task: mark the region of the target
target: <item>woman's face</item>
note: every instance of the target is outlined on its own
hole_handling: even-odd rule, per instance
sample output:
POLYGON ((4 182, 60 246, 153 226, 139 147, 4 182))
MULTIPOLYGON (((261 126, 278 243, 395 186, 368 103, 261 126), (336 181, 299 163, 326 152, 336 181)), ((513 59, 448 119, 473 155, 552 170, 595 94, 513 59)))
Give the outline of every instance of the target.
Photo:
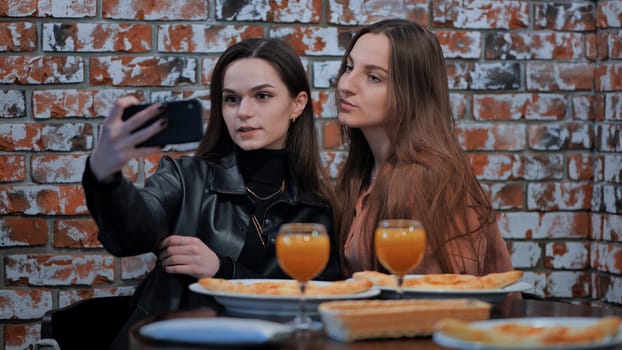
POLYGON ((341 123, 351 128, 370 128, 382 126, 386 119, 387 101, 388 92, 389 60, 390 43, 388 38, 383 34, 376 34, 366 33, 358 39, 347 58, 346 69, 339 79, 337 87, 339 102, 338 118, 341 123))
POLYGON ((281 149, 285 147, 288 128, 291 121, 296 119, 302 112, 307 102, 308 97, 305 92, 300 92, 298 96, 294 98, 290 96, 287 88, 272 65, 262 59, 254 58, 243 58, 229 64, 224 73, 222 99, 222 113, 229 133, 233 141, 241 148, 245 150, 268 149, 281 149))

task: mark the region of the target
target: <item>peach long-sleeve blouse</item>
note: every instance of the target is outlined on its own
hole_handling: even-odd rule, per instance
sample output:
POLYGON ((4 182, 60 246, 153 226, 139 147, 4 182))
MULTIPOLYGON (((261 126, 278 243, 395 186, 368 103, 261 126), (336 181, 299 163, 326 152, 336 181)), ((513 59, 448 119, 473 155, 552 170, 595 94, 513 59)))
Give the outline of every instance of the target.
MULTIPOLYGON (((447 251, 453 252, 450 261, 451 271, 443 271, 430 246, 427 246, 422 262, 409 273, 414 274, 447 273, 454 273, 478 275, 496 272, 503 272, 513 270, 508 251, 504 240, 498 229, 497 223, 487 226, 487 230, 483 230, 472 236, 473 243, 465 238, 459 238, 449 242, 447 251), (475 251, 478 256, 474 256, 472 244, 475 244, 475 251), (479 271, 479 263, 483 264, 483 271, 479 271)), ((344 256, 346 264, 345 269, 346 274, 350 275, 354 272, 375 269, 370 264, 370 259, 366 255, 360 233, 362 220, 366 215, 367 209, 364 204, 371 188, 359 197, 356 207, 355 216, 345 242, 344 251, 344 256)), ((470 212, 473 217, 468 219, 475 220, 475 212, 470 212)))

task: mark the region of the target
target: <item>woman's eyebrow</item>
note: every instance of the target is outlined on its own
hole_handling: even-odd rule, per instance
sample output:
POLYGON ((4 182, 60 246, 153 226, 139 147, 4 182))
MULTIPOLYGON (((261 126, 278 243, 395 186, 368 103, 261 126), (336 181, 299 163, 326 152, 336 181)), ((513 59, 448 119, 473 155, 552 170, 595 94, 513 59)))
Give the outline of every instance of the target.
MULTIPOLYGON (((260 84, 251 88, 250 91, 257 91, 268 88, 275 88, 272 84, 266 83, 262 84, 260 84)), ((222 91, 224 93, 236 93, 236 90, 228 88, 223 88, 222 91)))
MULTIPOLYGON (((388 74, 388 69, 382 66, 377 65, 373 64, 363 64, 363 67, 367 70, 379 70, 383 72, 388 74)), ((354 60, 351 55, 348 55, 348 63, 354 64, 355 63, 354 60)))

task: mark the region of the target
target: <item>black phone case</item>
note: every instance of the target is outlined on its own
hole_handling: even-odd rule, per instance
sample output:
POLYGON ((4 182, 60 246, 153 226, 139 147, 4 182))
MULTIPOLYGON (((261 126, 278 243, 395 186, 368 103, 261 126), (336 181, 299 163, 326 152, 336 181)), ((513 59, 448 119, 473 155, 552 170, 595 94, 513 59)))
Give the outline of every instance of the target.
MULTIPOLYGON (((133 132, 140 130, 163 118, 167 119, 167 126, 164 130, 142 143, 137 145, 137 147, 155 146, 163 146, 171 144, 176 144, 194 142, 200 141, 203 135, 202 106, 198 100, 194 99, 190 100, 176 101, 166 103, 164 109, 161 113, 137 128, 133 132)), ((144 104, 127 107, 124 111, 122 117, 124 121, 130 118, 135 114, 149 106, 149 104, 144 104)))

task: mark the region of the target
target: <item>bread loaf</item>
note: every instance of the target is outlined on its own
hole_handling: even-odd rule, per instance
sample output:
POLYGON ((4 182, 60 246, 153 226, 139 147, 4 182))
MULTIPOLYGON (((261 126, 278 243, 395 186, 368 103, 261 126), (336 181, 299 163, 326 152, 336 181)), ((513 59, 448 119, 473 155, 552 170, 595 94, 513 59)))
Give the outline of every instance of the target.
POLYGON ((404 337, 427 336, 433 333, 435 323, 439 320, 448 317, 471 321, 489 319, 491 304, 477 300, 465 299, 425 300, 408 299, 407 300, 370 300, 336 301, 324 302, 319 305, 319 310, 325 331, 330 338, 344 342, 373 338, 395 338, 404 337))

